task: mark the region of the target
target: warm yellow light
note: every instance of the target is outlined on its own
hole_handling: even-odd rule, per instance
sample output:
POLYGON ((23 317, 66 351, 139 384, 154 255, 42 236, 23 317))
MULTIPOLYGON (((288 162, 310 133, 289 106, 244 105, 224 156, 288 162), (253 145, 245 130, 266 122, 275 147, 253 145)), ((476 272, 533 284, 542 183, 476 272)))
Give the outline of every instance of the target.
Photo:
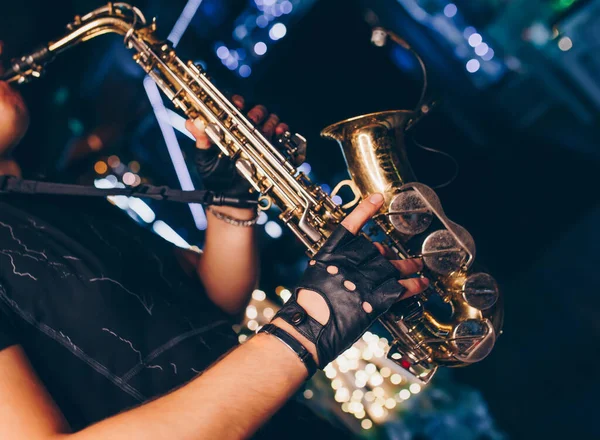
POLYGON ((389 409, 394 409, 397 404, 397 402, 392 398, 388 398, 385 402, 385 407, 389 409))
POLYGON ((374 373, 369 380, 369 383, 373 386, 378 386, 382 384, 383 384, 384 380, 382 376, 378 373, 374 373))
POLYGON ((94 168, 94 169, 96 173, 101 175, 107 172, 108 171, 108 167, 106 163, 103 161, 99 161, 95 163, 94 168))
POLYGON ((379 387, 375 387, 373 390, 373 394, 377 397, 379 398, 384 396, 385 394, 385 392, 383 388, 379 387))
POLYGON ((275 314, 275 312, 272 308, 268 307, 263 310, 263 314, 265 318, 269 320, 272 319, 275 314))
POLYGON ((350 412, 349 405, 351 405, 347 402, 344 402, 341 406, 342 410, 347 413, 350 412))
POLYGON ((377 368, 374 364, 370 363, 366 365, 364 370, 365 370, 366 373, 370 375, 375 373, 377 369, 377 368))
POLYGON ((285 289, 281 291, 280 296, 284 302, 286 302, 291 298, 292 294, 288 289, 285 289))
POLYGON ((330 364, 328 364, 325 368, 324 370, 327 378, 331 379, 335 378, 336 374, 337 374, 335 368, 330 364))
POLYGON ((252 294, 252 298, 257 301, 262 301, 266 299, 266 294, 264 291, 260 290, 256 289, 258 290, 254 290, 252 294))
POLYGON ((391 369, 387 367, 382 367, 380 371, 381 376, 385 378, 390 377, 391 373, 391 369))
POLYGON ((248 337, 247 335, 242 334, 238 336, 239 343, 242 343, 246 341, 248 337))
POLYGON ((253 331, 257 330, 258 326, 259 325, 257 321, 253 320, 250 320, 247 325, 249 329, 253 331))
POLYGON ((338 402, 346 402, 350 400, 350 394, 348 389, 343 387, 341 387, 336 391, 334 399, 338 402))
POLYGON ((256 307, 252 305, 249 305, 246 309, 246 316, 250 319, 256 319, 258 315, 258 312, 256 307))
POLYGON ((409 390, 404 389, 399 392, 399 396, 402 400, 406 400, 410 398, 411 394, 409 390))
POLYGON ((402 376, 398 374, 392 374, 391 378, 390 379, 391 383, 395 385, 400 384, 402 380, 402 376))
POLYGON ((371 429, 373 425, 372 421, 368 419, 363 419, 361 423, 361 427, 366 430, 371 429))
POLYGON ((367 402, 373 402, 375 400, 375 396, 373 392, 371 391, 367 391, 369 392, 366 392, 364 397, 367 402))
POLYGON ((409 386, 410 393, 416 394, 420 392, 421 391, 421 387, 419 384, 415 383, 414 383, 409 386))
POLYGON ((308 389, 306 389, 303 394, 303 395, 306 399, 310 399, 312 398, 314 394, 312 390, 308 389))
POLYGON ((372 413, 373 418, 382 418, 384 415, 384 410, 381 406, 377 405, 373 405, 370 410, 371 415, 372 413))
POLYGON ((354 390, 352 394, 352 399, 360 401, 364 396, 364 392, 362 390, 358 389, 356 390, 354 390))
POLYGON ((364 410, 362 410, 355 413, 354 412, 354 416, 358 419, 363 419, 366 415, 366 414, 364 410))
POLYGON ((342 385, 342 381, 339 379, 335 379, 331 382, 331 386, 334 390, 338 390, 342 385))

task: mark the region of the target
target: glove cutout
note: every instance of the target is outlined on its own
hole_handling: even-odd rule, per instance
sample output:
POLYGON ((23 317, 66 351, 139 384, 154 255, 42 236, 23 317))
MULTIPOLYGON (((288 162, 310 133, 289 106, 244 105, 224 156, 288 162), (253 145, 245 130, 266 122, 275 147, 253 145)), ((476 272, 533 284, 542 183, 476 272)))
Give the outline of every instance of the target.
POLYGON ((319 361, 319 368, 323 368, 354 343, 372 324, 381 315, 400 299, 407 289, 397 281, 402 277, 398 271, 377 249, 372 242, 362 235, 356 236, 340 224, 321 249, 310 262, 294 294, 276 315, 292 325, 300 333, 316 345, 319 361), (302 289, 311 290, 321 295, 329 306, 330 316, 328 321, 324 326, 307 314, 303 307, 297 303, 298 293, 302 289), (368 312, 369 308, 365 303, 371 306, 372 311, 368 312))

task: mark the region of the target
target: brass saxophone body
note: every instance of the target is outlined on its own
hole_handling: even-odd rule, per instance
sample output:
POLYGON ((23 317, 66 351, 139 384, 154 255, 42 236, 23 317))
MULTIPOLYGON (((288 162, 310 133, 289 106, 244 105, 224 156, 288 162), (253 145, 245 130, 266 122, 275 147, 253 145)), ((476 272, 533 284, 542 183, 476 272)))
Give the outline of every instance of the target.
POLYGON ((220 148, 223 154, 235 162, 238 170, 260 195, 261 207, 267 209, 274 205, 281 211, 279 217, 306 247, 309 256, 314 255, 345 216, 345 211, 332 200, 333 196, 344 183, 351 187, 356 197, 346 208, 374 191, 384 193, 386 203, 374 220, 384 238, 398 253, 401 258, 423 257, 426 269, 425 273, 432 281, 432 288, 417 298, 401 302, 379 320, 394 337, 389 357, 421 381, 428 382, 439 365, 465 365, 480 360, 489 353, 501 329, 502 313, 499 291, 492 277, 472 270, 475 249, 473 240, 466 230, 447 219, 433 190, 415 181, 404 147, 404 131, 415 115, 407 111, 393 111, 361 116, 335 124, 325 129, 321 135, 340 141, 352 180, 341 182, 330 196, 296 168, 304 158, 305 141, 301 136, 286 134, 275 146, 212 84, 201 67, 179 59, 170 44, 155 38, 156 24, 147 22, 140 10, 126 3, 108 3, 107 5, 75 19, 64 36, 13 62, 11 67, 1 79, 21 83, 40 76, 45 65, 56 55, 80 43, 107 33, 122 34, 126 46, 134 51, 133 58, 177 108, 190 118, 204 123, 207 136, 220 148))

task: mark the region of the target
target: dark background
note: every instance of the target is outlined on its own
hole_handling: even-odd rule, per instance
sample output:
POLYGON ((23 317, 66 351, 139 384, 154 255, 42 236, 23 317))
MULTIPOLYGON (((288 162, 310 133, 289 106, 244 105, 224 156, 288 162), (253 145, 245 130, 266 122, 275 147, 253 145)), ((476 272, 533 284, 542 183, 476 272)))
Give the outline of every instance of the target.
MULTIPOLYGON (((505 331, 489 358, 477 365, 453 371, 453 379, 481 391, 497 424, 511 438, 600 438, 600 429, 594 418, 600 388, 595 376, 600 334, 597 248, 600 243, 599 149, 600 8, 599 1, 456 1, 466 23, 476 27, 493 43, 502 74, 471 75, 443 35, 412 17, 408 6, 417 5, 432 14, 443 9, 446 1, 378 0, 308 0, 287 25, 287 35, 254 60, 250 77, 243 78, 226 68, 215 55, 216 42, 231 43, 235 19, 255 2, 239 0, 204 0, 178 48, 179 57, 203 61, 219 86, 243 94, 251 102, 265 104, 308 138, 312 180, 333 185, 347 176, 338 146, 317 136, 322 127, 342 119, 379 110, 414 107, 421 88, 418 66, 408 54, 390 46, 380 50, 370 44, 370 21, 382 24, 403 35, 424 58, 429 67, 430 93, 440 105, 414 129, 413 136, 424 144, 452 154, 460 164, 460 174, 453 184, 438 191, 449 217, 472 232, 478 247, 478 255, 498 280, 505 294, 505 331), (560 31, 560 36, 535 45, 530 38, 534 24, 560 31), (565 53, 556 48, 562 34, 571 37, 574 47, 565 53)), ((112 154, 142 163, 140 174, 156 184, 179 185, 142 84, 142 77, 118 37, 106 37, 83 44, 56 60, 43 80, 21 88, 33 114, 30 131, 15 155, 30 177, 93 182, 93 163, 112 154), (100 135, 105 147, 98 153, 86 155, 86 140, 90 134, 100 135)), ((101 4, 90 0, 51 2, 39 0, 5 1, 1 4, 0 31, 5 60, 62 34, 66 23, 101 4)), ((277 285, 293 285, 304 259, 301 247, 287 231, 278 240, 262 233, 263 290, 272 291, 277 285)), ((408 145, 410 160, 420 179, 433 186, 452 176, 452 166, 445 158, 408 145)), ((186 207, 152 203, 153 210, 191 243, 201 245, 203 232, 196 230, 186 207)), ((148 16, 157 16, 160 33, 165 38, 186 2, 182 0, 141 0, 136 3, 148 16)), ((180 135, 181 147, 190 152, 193 143, 180 135)))

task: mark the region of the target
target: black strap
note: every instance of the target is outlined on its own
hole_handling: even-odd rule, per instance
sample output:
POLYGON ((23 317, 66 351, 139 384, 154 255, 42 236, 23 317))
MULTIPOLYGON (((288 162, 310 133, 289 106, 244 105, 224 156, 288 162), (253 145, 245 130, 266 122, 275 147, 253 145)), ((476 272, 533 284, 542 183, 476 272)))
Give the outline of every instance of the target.
POLYGON ((177 190, 164 186, 155 186, 143 184, 135 187, 102 189, 89 186, 55 183, 21 179, 13 176, 0 176, 0 194, 35 194, 102 197, 119 195, 131 197, 146 198, 184 203, 196 203, 207 205, 242 207, 255 207, 259 203, 255 200, 230 197, 209 191, 198 190, 190 191, 177 190))
POLYGON ((267 333, 276 337, 293 351, 295 352, 308 370, 308 380, 317 372, 317 365, 311 353, 303 345, 287 332, 272 324, 267 324, 260 329, 259 333, 267 333))

